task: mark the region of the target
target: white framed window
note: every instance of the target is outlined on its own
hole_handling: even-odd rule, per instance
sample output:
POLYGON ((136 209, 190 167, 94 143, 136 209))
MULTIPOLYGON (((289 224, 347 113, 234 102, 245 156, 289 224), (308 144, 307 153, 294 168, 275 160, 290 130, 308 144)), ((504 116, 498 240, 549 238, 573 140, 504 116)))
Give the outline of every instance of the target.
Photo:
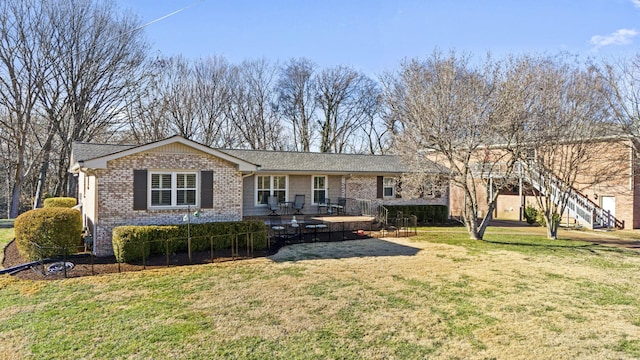
POLYGON ((327 196, 327 176, 312 176, 312 204, 317 204, 324 203, 327 196))
POLYGON ((278 202, 282 202, 286 201, 287 197, 287 176, 272 176, 272 185, 273 190, 272 195, 277 196, 278 202))
POLYGON ((269 196, 276 196, 279 202, 283 202, 287 200, 288 189, 287 185, 288 183, 288 179, 286 175, 258 175, 256 178, 256 205, 267 205, 269 196))
POLYGON ((196 172, 158 172, 149 172, 149 176, 150 208, 184 207, 189 206, 197 206, 198 192, 198 176, 196 172))
POLYGON ((395 178, 391 177, 384 177, 383 180, 383 197, 387 198, 396 196, 395 195, 395 184, 396 186, 395 178))
POLYGON ((256 195, 256 204, 262 205, 267 204, 268 200, 268 196, 270 196, 271 192, 271 176, 256 176, 256 188, 257 186, 256 195))

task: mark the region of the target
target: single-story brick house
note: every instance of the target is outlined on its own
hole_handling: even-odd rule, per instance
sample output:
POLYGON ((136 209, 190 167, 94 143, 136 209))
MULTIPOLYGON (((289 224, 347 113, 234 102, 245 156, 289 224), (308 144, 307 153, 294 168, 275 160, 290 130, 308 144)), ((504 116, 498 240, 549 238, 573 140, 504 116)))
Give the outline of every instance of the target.
MULTIPOLYGON (((122 225, 179 224, 187 210, 200 210, 202 222, 223 221, 238 221, 247 216, 267 215, 266 198, 270 195, 278 196, 279 200, 293 202, 296 194, 306 195, 305 208, 313 212, 320 199, 357 198, 385 204, 411 203, 449 205, 448 189, 438 196, 418 199, 401 199, 396 192, 396 179, 407 171, 398 157, 389 155, 367 155, 245 150, 226 150, 214 149, 178 136, 173 137, 143 145, 126 145, 73 143, 71 172, 78 176, 78 200, 82 207, 83 222, 94 237, 94 253, 99 256, 112 254, 111 233, 114 227, 122 225)), ((439 168, 434 164, 425 164, 436 172, 439 168)))

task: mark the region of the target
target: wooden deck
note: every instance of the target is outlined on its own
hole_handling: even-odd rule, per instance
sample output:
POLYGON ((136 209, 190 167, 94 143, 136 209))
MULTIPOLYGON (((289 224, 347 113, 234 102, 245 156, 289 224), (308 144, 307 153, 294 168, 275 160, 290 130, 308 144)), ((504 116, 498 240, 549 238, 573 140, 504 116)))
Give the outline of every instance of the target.
POLYGON ((267 230, 269 234, 269 243, 270 253, 274 253, 278 249, 283 246, 299 243, 314 242, 328 242, 369 238, 371 233, 377 229, 374 217, 368 216, 340 215, 305 214, 303 215, 281 215, 274 216, 266 215, 258 217, 248 217, 245 219, 259 219, 263 221, 267 224, 267 230), (321 227, 313 226, 322 223, 321 227))

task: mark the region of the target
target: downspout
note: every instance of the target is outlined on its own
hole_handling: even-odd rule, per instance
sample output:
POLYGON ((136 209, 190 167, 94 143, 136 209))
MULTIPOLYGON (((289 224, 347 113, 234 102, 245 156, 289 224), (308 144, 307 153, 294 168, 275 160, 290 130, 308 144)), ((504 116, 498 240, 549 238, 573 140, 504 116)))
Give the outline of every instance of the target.
POLYGON ((522 173, 519 177, 519 202, 520 206, 519 213, 519 221, 522 222, 523 220, 524 211, 526 207, 523 200, 523 196, 522 185, 523 187, 522 173))
POLYGON ((242 189, 241 194, 241 217, 243 220, 245 215, 244 202, 244 196, 245 198, 244 189, 244 180, 249 177, 255 175, 255 173, 253 170, 252 172, 245 174, 242 175, 242 179, 241 188, 242 189))
POLYGON ((343 194, 342 194, 345 199, 348 197, 348 180, 352 178, 352 174, 350 172, 347 176, 343 176, 344 183, 343 184, 343 194))
MULTIPOLYGON (((634 150, 633 143, 630 143, 629 146, 629 153, 630 169, 629 190, 633 192, 634 184, 634 177, 635 173, 634 164, 634 150)), ((630 140, 630 142, 634 141, 630 140)))
MULTIPOLYGON (((97 229, 99 221, 99 209, 98 178, 96 174, 91 175, 89 169, 85 168, 81 168, 81 170, 85 175, 85 183, 84 185, 86 190, 86 182, 90 182, 92 175, 95 180, 93 187, 90 187, 90 191, 93 191, 93 197, 92 195, 93 202, 92 206, 91 227, 90 231, 91 231, 93 241, 92 242, 92 247, 91 251, 94 256, 97 254, 97 250, 96 246, 97 242, 97 229)), ((83 188, 83 193, 84 197, 89 196, 83 188)), ((85 227, 88 223, 85 217, 85 224, 85 227)), ((83 213, 86 211, 83 205, 83 213)))
MULTIPOLYGON (((92 243, 92 247, 91 251, 93 255, 96 255, 97 226, 98 222, 97 214, 98 212, 98 182, 97 177, 94 172, 95 183, 90 191, 94 192, 92 208, 91 221, 92 227, 89 229, 93 240, 92 243)), ((89 169, 84 167, 84 162, 79 160, 78 166, 71 169, 75 175, 79 177, 80 172, 84 174, 83 189, 82 194, 85 199, 88 195, 86 191, 87 186, 87 182, 90 182, 91 172, 89 169)), ((79 181, 77 181, 76 186, 77 186, 76 195, 78 203, 81 204, 81 211, 83 224, 83 228, 89 228, 87 217, 87 208, 84 200, 79 197, 80 193, 79 188, 79 181)))

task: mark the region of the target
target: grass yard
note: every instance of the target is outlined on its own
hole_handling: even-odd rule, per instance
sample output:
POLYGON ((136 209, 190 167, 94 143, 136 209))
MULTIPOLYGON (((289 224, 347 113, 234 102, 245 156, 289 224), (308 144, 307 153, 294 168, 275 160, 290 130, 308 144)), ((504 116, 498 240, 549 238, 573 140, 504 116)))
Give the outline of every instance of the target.
MULTIPOLYGON (((4 249, 7 244, 14 239, 14 229, 12 228, 0 228, 0 250, 4 249)), ((0 267, 1 269, 1 265, 4 258, 4 251, 0 251, 0 267)))
POLYGON ((374 239, 327 244, 303 244, 284 248, 274 257, 233 262, 53 281, 25 281, 6 276, 0 278, 0 357, 47 359, 77 358, 86 359, 196 359, 205 358, 291 359, 336 358, 361 359, 492 359, 534 358, 559 359, 628 359, 640 357, 640 253, 570 241, 548 241, 539 236, 496 231, 487 235, 487 241, 470 241, 465 232, 425 232, 414 238, 385 241, 374 239))

